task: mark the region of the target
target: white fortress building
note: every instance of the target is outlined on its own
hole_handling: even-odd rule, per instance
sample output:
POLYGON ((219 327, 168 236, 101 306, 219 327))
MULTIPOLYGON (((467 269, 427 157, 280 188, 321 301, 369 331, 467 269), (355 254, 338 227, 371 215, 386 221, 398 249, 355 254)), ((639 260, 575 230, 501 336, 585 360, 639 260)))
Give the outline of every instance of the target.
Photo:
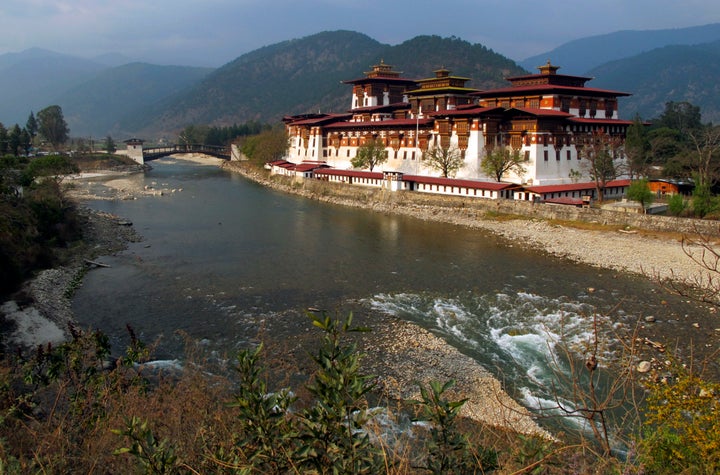
MULTIPOLYGON (((352 87, 349 109, 346 113, 297 115, 283 118, 290 141, 287 161, 310 171, 315 165, 340 170, 352 170, 351 161, 360 146, 370 140, 382 140, 388 159, 382 166, 382 172, 421 177, 438 177, 438 170, 425 166, 421 155, 431 147, 454 147, 465 160, 453 178, 496 183, 496 177, 486 175, 480 166, 490 150, 503 146, 522 157, 524 173, 507 172, 501 182, 529 187, 558 186, 590 181, 586 160, 579 151, 596 134, 601 134, 621 145, 631 121, 618 119, 618 98, 630 94, 585 86, 591 78, 558 74, 558 67, 548 63, 538 68, 540 73, 508 78, 509 87, 483 91, 466 87, 469 78, 454 76, 445 68, 437 69, 434 77, 423 79, 407 79, 381 61, 361 78, 344 82, 352 87)), ((620 145, 615 159, 622 164, 624 157, 620 145)))

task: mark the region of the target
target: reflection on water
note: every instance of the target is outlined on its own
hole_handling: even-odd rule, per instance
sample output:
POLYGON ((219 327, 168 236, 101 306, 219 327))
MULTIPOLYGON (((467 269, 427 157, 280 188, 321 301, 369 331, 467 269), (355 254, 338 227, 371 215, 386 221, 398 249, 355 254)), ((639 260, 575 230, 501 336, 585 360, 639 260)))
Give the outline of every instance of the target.
POLYGON ((548 363, 559 335, 571 338, 578 350, 584 345, 593 312, 614 309, 611 318, 632 323, 644 313, 669 318, 680 305, 660 305, 660 297, 642 280, 552 259, 524 250, 520 242, 510 247, 495 237, 481 231, 320 203, 271 191, 212 166, 169 161, 153 163, 154 169, 134 179, 184 191, 166 196, 115 202, 94 202, 92 206, 130 219, 145 239, 118 256, 104 259, 113 267, 89 272, 73 303, 80 323, 101 328, 118 339, 128 322, 148 340, 164 334, 160 357, 177 357, 181 346, 172 336, 177 329, 217 346, 235 347, 248 339, 253 321, 284 311, 309 307, 342 308, 348 302, 363 302, 369 311, 388 312, 422 324, 517 385, 531 407, 547 396, 548 363), (591 295, 585 290, 591 286, 597 290, 591 295))

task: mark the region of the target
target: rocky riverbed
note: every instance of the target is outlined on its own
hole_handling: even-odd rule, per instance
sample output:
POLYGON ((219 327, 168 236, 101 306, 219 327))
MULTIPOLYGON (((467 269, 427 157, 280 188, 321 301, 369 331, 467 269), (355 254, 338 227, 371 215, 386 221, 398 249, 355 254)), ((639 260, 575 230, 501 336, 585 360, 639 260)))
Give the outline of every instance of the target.
MULTIPOLYGON (((373 339, 360 340, 361 350, 367 354, 364 365, 369 373, 380 375, 381 388, 388 397, 417 398, 417 382, 456 379, 455 396, 468 398, 463 414, 479 421, 510 428, 525 433, 545 433, 533 420, 529 413, 505 394, 499 382, 473 360, 462 354, 422 328, 390 317, 372 321, 373 339)), ((698 245, 682 246, 677 236, 639 233, 635 234, 580 229, 552 224, 545 221, 524 219, 497 220, 469 217, 467 213, 440 211, 427 206, 402 206, 374 203, 371 207, 382 212, 391 212, 489 230, 507 239, 508 245, 524 245, 563 258, 596 266, 615 272, 631 272, 678 281, 707 281, 708 275, 686 253, 702 253, 703 247, 698 245)), ((68 322, 74 321, 67 292, 80 281, 88 260, 122 251, 127 242, 141 239, 122 218, 84 209, 87 230, 84 248, 78 250, 76 260, 63 268, 44 271, 25 286, 18 299, 4 304, 1 311, 6 317, 6 344, 32 347, 46 341, 60 341, 67 336, 68 322)), ((642 337, 652 341, 684 342, 698 345, 704 354, 711 355, 720 345, 720 321, 712 309, 708 308, 706 318, 699 322, 685 322, 680 332, 677 325, 665 326, 663 322, 641 322, 642 337)), ((124 175, 77 177, 72 194, 78 199, 163 199, 162 195, 183 190, 165 190, 160 186, 147 189, 134 184, 141 182, 124 175)), ((285 189, 258 172, 242 168, 230 167, 257 181, 276 188, 285 189)), ((285 342, 289 359, 303 347, 303 342, 285 342)), ((646 358, 656 363, 665 360, 663 355, 648 346, 646 358)), ((287 187, 286 191, 302 194, 302 189, 287 187)), ((368 206, 336 199, 339 204, 368 206)), ((302 333, 296 328, 284 332, 302 333)), ((333 201, 332 196, 325 195, 325 201, 333 201)))
POLYGON ((286 180, 275 179, 264 172, 237 162, 224 163, 225 168, 241 174, 266 186, 318 200, 348 206, 359 206, 381 212, 408 215, 420 219, 437 221, 486 230, 505 238, 507 246, 521 246, 549 254, 555 257, 597 267, 612 272, 632 273, 656 282, 658 286, 673 291, 677 289, 704 288, 703 296, 711 303, 699 303, 701 315, 694 319, 680 315, 675 321, 662 321, 649 316, 638 322, 634 341, 639 343, 635 349, 643 371, 650 365, 652 375, 665 373, 669 355, 675 351, 683 358, 692 358, 694 363, 704 365, 710 377, 720 378, 720 320, 716 306, 719 291, 716 252, 720 252, 717 235, 706 237, 701 236, 640 230, 630 230, 599 226, 575 227, 573 223, 557 224, 550 221, 516 216, 492 218, 481 212, 470 212, 464 207, 448 207, 446 203, 433 204, 431 200, 379 200, 368 202, 366 196, 359 194, 355 196, 304 186, 296 186, 286 180))

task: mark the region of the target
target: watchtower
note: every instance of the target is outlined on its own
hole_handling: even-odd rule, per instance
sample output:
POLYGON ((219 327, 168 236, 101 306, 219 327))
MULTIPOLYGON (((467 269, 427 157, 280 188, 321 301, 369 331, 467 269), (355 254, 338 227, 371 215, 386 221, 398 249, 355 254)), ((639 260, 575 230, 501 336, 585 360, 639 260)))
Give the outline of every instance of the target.
POLYGON ((141 165, 145 164, 144 163, 143 146, 144 141, 135 137, 124 141, 127 147, 126 154, 127 156, 141 165))

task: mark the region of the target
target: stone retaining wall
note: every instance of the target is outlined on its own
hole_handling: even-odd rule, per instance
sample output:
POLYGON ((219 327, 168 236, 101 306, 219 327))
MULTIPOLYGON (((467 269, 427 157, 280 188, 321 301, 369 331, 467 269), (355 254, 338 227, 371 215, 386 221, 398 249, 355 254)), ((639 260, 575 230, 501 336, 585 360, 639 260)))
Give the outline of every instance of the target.
POLYGON ((434 214, 444 210, 452 209, 455 214, 459 213, 466 217, 479 216, 485 213, 494 213, 510 215, 519 215, 537 219, 588 222, 614 226, 627 227, 656 231, 720 236, 720 221, 652 215, 647 215, 592 208, 579 208, 572 206, 509 200, 499 200, 423 194, 407 191, 391 192, 387 190, 361 187, 315 180, 303 179, 298 180, 290 177, 272 176, 244 167, 232 167, 256 180, 276 188, 284 189, 321 201, 353 205, 364 204, 371 208, 393 208, 401 206, 408 206, 414 208, 423 208, 434 214))

